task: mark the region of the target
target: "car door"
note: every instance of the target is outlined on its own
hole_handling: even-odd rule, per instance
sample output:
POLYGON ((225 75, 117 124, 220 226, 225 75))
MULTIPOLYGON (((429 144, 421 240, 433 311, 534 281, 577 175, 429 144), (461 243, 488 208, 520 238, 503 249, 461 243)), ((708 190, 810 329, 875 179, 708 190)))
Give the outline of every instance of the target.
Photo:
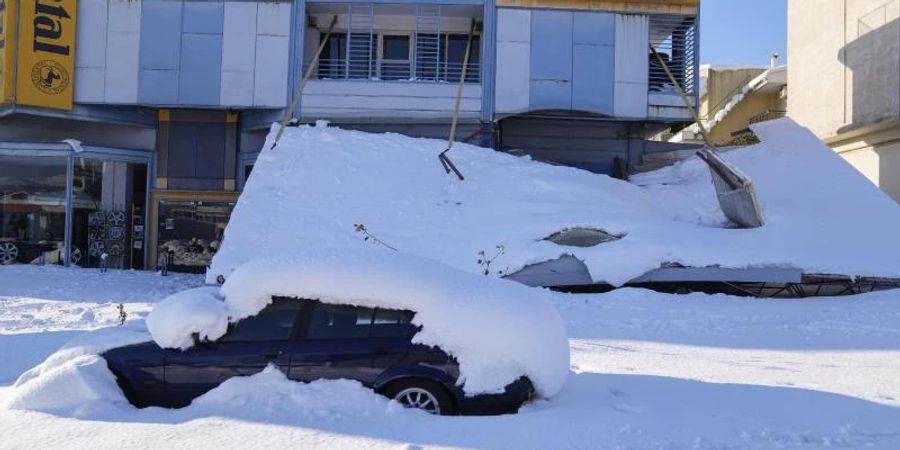
POLYGON ((418 328, 412 324, 413 312, 405 310, 384 309, 380 308, 375 310, 372 326, 370 330, 369 341, 373 351, 372 365, 379 374, 400 362, 410 349, 412 336, 417 332, 418 328))
POLYGON ((289 375, 293 379, 303 381, 311 381, 323 378, 328 379, 346 378, 359 381, 366 385, 372 385, 376 379, 387 367, 403 358, 409 347, 409 339, 398 339, 389 336, 379 337, 372 337, 373 321, 377 315, 377 311, 373 309, 347 305, 334 305, 311 301, 307 311, 303 337, 294 344, 289 375))
POLYGON ((298 300, 277 299, 259 313, 230 325, 227 334, 214 342, 200 343, 185 351, 166 350, 165 378, 167 395, 171 400, 172 406, 184 406, 198 396, 214 388, 231 377, 252 375, 261 371, 269 364, 275 364, 287 373, 290 366, 290 358, 297 321, 303 303, 298 300))

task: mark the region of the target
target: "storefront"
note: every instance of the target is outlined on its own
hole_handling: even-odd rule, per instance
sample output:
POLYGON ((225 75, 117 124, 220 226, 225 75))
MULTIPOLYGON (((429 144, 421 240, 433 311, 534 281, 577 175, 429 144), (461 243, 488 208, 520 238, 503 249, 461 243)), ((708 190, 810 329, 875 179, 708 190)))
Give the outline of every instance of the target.
POLYGON ((0 264, 20 264, 41 263, 98 267, 104 264, 109 268, 140 269, 147 267, 145 249, 148 193, 152 156, 152 152, 66 144, 0 143, 0 264))
POLYGON ((159 191, 151 193, 152 217, 156 217, 151 231, 156 238, 156 245, 151 255, 152 261, 164 259, 169 270, 181 272, 203 273, 209 265, 223 238, 224 231, 239 194, 232 192, 192 192, 159 191))

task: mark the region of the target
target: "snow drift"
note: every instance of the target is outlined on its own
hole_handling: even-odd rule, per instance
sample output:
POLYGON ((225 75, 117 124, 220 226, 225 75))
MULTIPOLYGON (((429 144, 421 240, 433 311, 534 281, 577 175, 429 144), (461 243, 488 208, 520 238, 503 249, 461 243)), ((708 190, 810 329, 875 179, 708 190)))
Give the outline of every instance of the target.
POLYGON ((451 157, 467 178, 462 182, 444 172, 435 156, 446 147, 445 141, 413 138, 396 134, 372 134, 318 125, 288 128, 276 148, 271 150, 272 133, 264 146, 225 231, 225 238, 206 276, 211 283, 252 259, 305 254, 312 248, 345 248, 363 246, 363 238, 353 227, 361 222, 373 236, 403 252, 429 257, 465 271, 480 273, 477 254, 502 244, 506 251, 492 262, 493 273, 511 273, 527 265, 570 254, 584 261, 595 281, 620 285, 668 262, 698 267, 795 267, 809 272, 899 277, 900 207, 806 130, 787 118, 752 126, 763 143, 726 152, 723 157, 753 179, 766 220, 765 227, 749 230, 729 229, 718 206, 707 167, 697 158, 659 171, 634 177, 634 184, 572 168, 553 166, 466 144, 455 145, 451 157), (544 239, 549 235, 575 227, 591 228, 624 238, 590 247, 560 246, 544 239))
POLYGON ((128 405, 127 401, 117 384, 114 375, 110 372, 104 359, 99 354, 112 348, 148 341, 149 337, 139 322, 129 322, 125 327, 107 328, 85 334, 68 343, 37 366, 25 372, 17 379, 6 402, 6 407, 12 409, 26 409, 75 416, 81 416, 104 410, 110 405, 128 405))
POLYGON ((320 380, 309 383, 301 383, 290 380, 275 366, 270 365, 261 372, 250 376, 232 378, 194 400, 188 407, 175 411, 162 408, 138 409, 129 404, 100 353, 111 348, 149 339, 145 332, 107 328, 76 340, 52 355, 43 363, 23 375, 10 391, 4 405, 7 409, 39 411, 60 416, 88 419, 113 420, 156 421, 190 420, 197 417, 232 416, 254 421, 266 420, 273 422, 283 421, 287 417, 314 421, 348 419, 357 420, 412 411, 375 393, 358 382, 349 380, 320 380))
POLYGON ((329 303, 411 310, 416 312, 412 322, 423 327, 413 338, 413 342, 440 347, 457 359, 460 367, 460 383, 467 394, 499 392, 522 375, 529 376, 540 396, 551 397, 565 384, 569 369, 568 341, 564 326, 546 291, 528 288, 513 282, 467 273, 421 257, 399 254, 387 249, 367 246, 354 250, 310 250, 295 258, 258 260, 246 263, 231 274, 221 289, 222 303, 206 288, 179 293, 160 303, 149 315, 147 323, 154 340, 164 348, 186 348, 192 345, 192 332, 215 340, 226 332, 228 320, 235 321, 256 314, 271 302, 273 295, 313 299, 329 303))

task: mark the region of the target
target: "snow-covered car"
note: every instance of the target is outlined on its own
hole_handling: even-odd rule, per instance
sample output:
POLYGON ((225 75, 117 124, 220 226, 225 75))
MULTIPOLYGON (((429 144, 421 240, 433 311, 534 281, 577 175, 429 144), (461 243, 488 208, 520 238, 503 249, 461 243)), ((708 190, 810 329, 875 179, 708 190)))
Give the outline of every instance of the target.
POLYGON ((232 377, 251 375, 260 372, 270 364, 275 365, 292 380, 310 382, 319 379, 352 379, 408 407, 420 409, 433 414, 500 414, 516 412, 520 406, 534 396, 535 391, 530 380, 524 376, 505 387, 503 392, 467 396, 460 386, 458 361, 439 348, 413 343, 411 339, 421 328, 412 323, 415 312, 407 310, 363 307, 281 297, 275 299, 258 314, 229 325, 227 333, 214 341, 202 341, 196 336, 194 345, 186 350, 162 348, 153 342, 131 345, 109 350, 103 354, 127 398, 136 406, 182 407, 232 377))

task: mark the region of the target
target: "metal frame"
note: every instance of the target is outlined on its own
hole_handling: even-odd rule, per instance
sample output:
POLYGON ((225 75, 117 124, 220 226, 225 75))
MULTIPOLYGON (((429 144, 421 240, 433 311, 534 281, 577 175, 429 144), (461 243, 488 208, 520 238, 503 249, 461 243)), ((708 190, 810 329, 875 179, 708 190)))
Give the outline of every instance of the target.
MULTIPOLYGON (((288 83, 286 95, 286 105, 290 105, 293 101, 294 87, 298 85, 303 72, 305 49, 306 19, 307 21, 306 8, 307 0, 294 0, 291 5, 290 35, 293 37, 289 42, 289 68, 288 83)), ((302 106, 298 100, 297 106, 290 116, 295 119, 301 117, 300 113, 302 106)))
POLYGON ((489 123, 494 121, 496 70, 496 33, 497 9, 495 0, 485 0, 482 19, 480 70, 480 74, 482 93, 481 119, 482 123, 489 123))
MULTIPOLYGON (((649 14, 649 39, 651 47, 661 53, 667 53, 671 60, 666 62, 674 74, 681 77, 679 82, 686 93, 690 95, 696 103, 698 99, 699 87, 699 15, 653 14, 649 14), (654 37, 666 37, 660 41, 654 44, 654 37)), ((651 64, 648 76, 648 82, 651 87, 655 84, 662 86, 669 83, 667 76, 658 69, 655 73, 651 64)))
MULTIPOLYGON (((149 222, 149 205, 152 182, 155 172, 155 159, 152 151, 93 146, 86 145, 81 147, 82 151, 76 152, 70 145, 63 143, 36 143, 14 142, 0 142, 0 156, 57 157, 66 157, 66 179, 65 208, 63 265, 69 268, 71 264, 70 257, 72 241, 73 199, 73 183, 75 158, 79 157, 124 162, 135 164, 147 164, 146 178, 144 222, 146 227, 149 222)), ((145 244, 143 267, 148 267, 148 255, 145 244)))
POLYGON ((396 64, 401 65, 405 62, 409 70, 409 78, 415 77, 415 59, 416 41, 414 32, 406 31, 374 31, 373 36, 378 36, 373 40, 376 42, 375 53, 376 57, 374 74, 382 81, 392 81, 383 79, 383 73, 384 63, 386 62, 390 65, 396 64), (384 59, 384 39, 386 36, 393 37, 408 37, 408 43, 407 56, 406 60, 384 59))
POLYGON ((97 105, 87 104, 75 104, 70 111, 64 111, 17 105, 8 105, 0 111, 0 117, 17 114, 92 122, 135 126, 154 127, 156 123, 155 110, 138 106, 97 105))

